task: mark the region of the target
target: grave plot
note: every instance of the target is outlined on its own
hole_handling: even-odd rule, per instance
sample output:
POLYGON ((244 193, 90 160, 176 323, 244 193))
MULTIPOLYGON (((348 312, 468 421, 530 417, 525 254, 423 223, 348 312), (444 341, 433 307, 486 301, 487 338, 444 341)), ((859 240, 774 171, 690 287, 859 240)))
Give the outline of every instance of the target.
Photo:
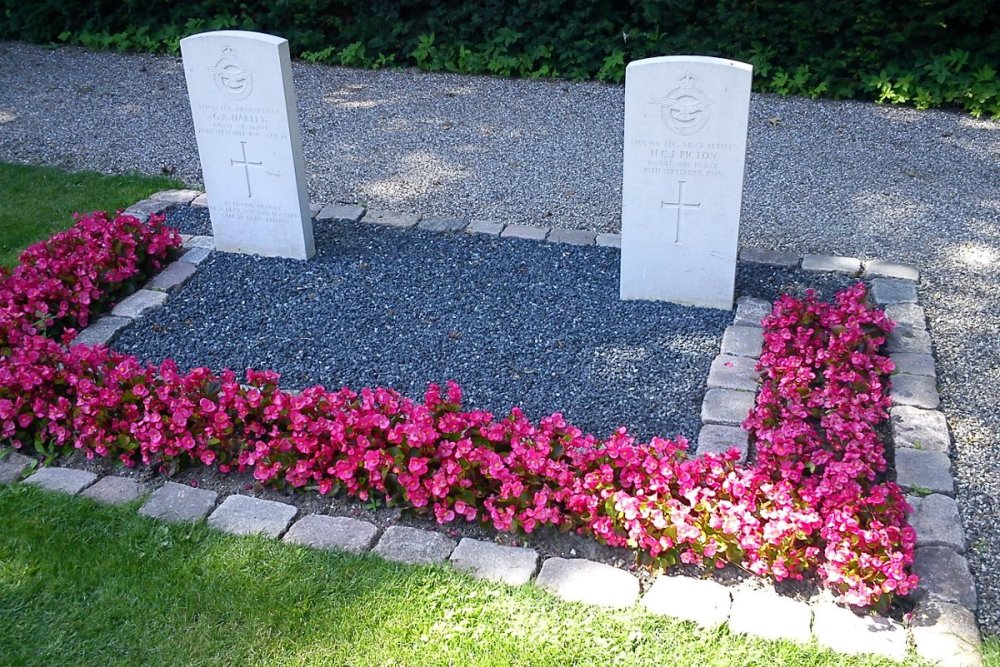
MULTIPOLYGON (((366 223, 316 222, 317 257, 309 263, 214 253, 179 297, 124 332, 114 343, 119 350, 156 362, 170 356, 184 368, 271 368, 282 374, 282 386, 298 390, 317 383, 329 388, 387 386, 413 397, 422 396, 428 382, 456 381, 464 388, 467 406, 504 415, 516 405, 534 420, 558 411, 579 427, 602 438, 621 425, 639 437, 684 435, 696 440, 706 378, 733 317, 730 312, 658 302, 620 301, 617 291, 619 255, 617 249, 492 237, 480 234, 433 233, 419 229, 401 231, 390 225, 366 223)), ((740 264, 737 295, 775 299, 781 293, 817 288, 827 296, 851 283, 848 274, 817 274, 750 263, 740 264)), ((204 209, 173 211, 168 219, 188 233, 206 232, 204 209)))

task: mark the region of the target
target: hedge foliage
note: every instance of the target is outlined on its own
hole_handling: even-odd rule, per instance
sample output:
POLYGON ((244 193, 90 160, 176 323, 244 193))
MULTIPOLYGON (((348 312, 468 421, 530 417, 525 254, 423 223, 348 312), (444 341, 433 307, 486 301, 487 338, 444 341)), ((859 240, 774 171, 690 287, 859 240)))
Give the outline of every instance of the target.
POLYGON ((1000 7, 996 0, 863 0, 821 3, 804 0, 622 0, 467 0, 462 2, 435 0, 248 0, 238 3, 210 0, 162 4, 145 0, 36 1, 0 0, 0 37, 46 43, 59 41, 97 48, 177 53, 180 37, 206 30, 237 28, 263 31, 288 37, 294 55, 310 60, 360 67, 417 66, 430 70, 517 76, 622 81, 626 62, 655 55, 687 53, 735 58, 754 64, 756 89, 775 93, 839 98, 856 97, 919 107, 959 106, 974 114, 1000 118, 1000 7))

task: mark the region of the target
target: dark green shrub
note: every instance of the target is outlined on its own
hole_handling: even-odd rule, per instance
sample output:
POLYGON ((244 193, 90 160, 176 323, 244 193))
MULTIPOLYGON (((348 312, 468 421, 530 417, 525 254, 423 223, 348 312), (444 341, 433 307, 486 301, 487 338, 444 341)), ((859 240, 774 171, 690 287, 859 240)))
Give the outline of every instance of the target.
POLYGON ((179 38, 195 32, 226 28, 255 29, 288 37, 294 55, 317 61, 363 67, 415 65, 426 69, 511 76, 533 76, 622 81, 626 62, 654 55, 688 53, 732 57, 755 65, 755 85, 758 90, 809 96, 861 97, 917 106, 955 106, 1000 118, 1000 80, 995 69, 1000 60, 1000 7, 995 0, 858 0, 849 3, 766 0, 626 0, 620 3, 609 0, 487 0, 453 1, 411 0, 356 2, 349 0, 250 0, 236 4, 215 0, 175 3, 96 0, 80 2, 0 0, 0 37, 37 42, 65 42, 106 49, 177 52, 179 38))

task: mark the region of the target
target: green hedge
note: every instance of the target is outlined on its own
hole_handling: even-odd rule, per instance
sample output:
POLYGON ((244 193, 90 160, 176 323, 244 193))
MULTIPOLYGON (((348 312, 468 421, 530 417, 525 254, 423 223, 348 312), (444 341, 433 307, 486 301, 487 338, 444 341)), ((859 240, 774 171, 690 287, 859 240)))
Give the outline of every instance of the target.
POLYGON ((88 2, 0 0, 0 37, 38 42, 60 41, 98 48, 176 53, 179 38, 198 31, 228 28, 254 29, 281 35, 290 40, 293 54, 309 60, 364 67, 416 65, 429 70, 520 76, 621 81, 627 61, 654 55, 691 53, 729 57, 753 63, 757 90, 797 95, 865 98, 924 107, 955 106, 1000 119, 1000 79, 994 66, 1000 62, 1000 7, 995 0, 868 0, 822 2, 769 0, 584 0, 470 0, 463 2, 424 0, 248 0, 239 4, 215 0, 175 3, 128 0, 97 0, 88 2))

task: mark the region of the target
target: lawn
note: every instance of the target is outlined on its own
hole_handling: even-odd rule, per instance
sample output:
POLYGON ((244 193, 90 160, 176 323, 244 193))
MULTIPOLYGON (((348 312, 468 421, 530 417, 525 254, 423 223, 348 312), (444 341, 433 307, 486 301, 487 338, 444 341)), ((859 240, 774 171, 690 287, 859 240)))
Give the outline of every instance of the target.
POLYGON ((58 169, 0 163, 0 265, 10 267, 16 262, 18 254, 27 246, 70 226, 75 212, 85 213, 94 210, 114 210, 125 207, 159 190, 184 187, 179 181, 134 175, 108 176, 90 172, 67 173, 58 169))
POLYGON ((477 582, 446 567, 413 567, 387 563, 373 556, 359 557, 290 546, 262 538, 238 538, 217 533, 204 525, 166 525, 141 517, 131 508, 105 508, 87 500, 47 493, 22 485, 0 487, 0 516, 5 517, 0 539, 0 664, 77 665, 161 664, 180 665, 555 665, 870 665, 894 663, 869 658, 849 658, 811 647, 730 636, 726 630, 704 631, 634 609, 613 612, 562 602, 533 587, 513 587, 477 582))

